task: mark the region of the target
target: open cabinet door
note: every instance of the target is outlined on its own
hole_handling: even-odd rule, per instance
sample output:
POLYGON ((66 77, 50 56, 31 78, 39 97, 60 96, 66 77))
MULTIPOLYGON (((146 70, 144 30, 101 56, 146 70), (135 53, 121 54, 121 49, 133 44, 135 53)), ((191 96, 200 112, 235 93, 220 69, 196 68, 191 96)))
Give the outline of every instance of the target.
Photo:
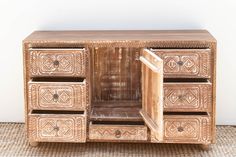
POLYGON ((140 112, 140 113, 144 120, 147 126, 150 128, 152 136, 154 135, 156 141, 163 141, 163 60, 160 58, 155 54, 149 50, 147 49, 143 49, 141 53, 140 60, 142 63, 142 108, 140 112))

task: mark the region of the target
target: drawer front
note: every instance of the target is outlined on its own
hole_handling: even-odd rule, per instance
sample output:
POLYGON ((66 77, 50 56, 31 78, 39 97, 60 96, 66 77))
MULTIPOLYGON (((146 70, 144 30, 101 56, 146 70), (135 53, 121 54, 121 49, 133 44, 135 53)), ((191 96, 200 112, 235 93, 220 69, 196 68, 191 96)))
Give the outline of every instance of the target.
POLYGON ((211 68, 210 59, 210 49, 156 49, 151 51, 153 51, 153 52, 163 59, 164 63, 164 77, 187 77, 192 78, 190 77, 206 78, 210 78, 210 72, 211 68))
POLYGON ((164 142, 175 143, 210 143, 211 139, 211 125, 210 118, 209 116, 201 115, 196 116, 194 115, 165 115, 164 118, 164 142))
POLYGON ((30 141, 51 142, 85 142, 86 140, 86 120, 85 115, 66 115, 46 114, 41 114, 43 115, 37 114, 33 114, 29 115, 29 139, 30 141))
POLYGON ((85 77, 86 73, 86 62, 87 58, 86 51, 83 49, 67 49, 69 50, 61 49, 56 49, 58 50, 50 49, 34 49, 30 50, 30 70, 31 76, 68 76, 81 77, 85 77))
POLYGON ((115 141, 119 141, 121 140, 126 141, 130 141, 135 140, 133 141, 147 140, 147 128, 146 126, 132 125, 101 125, 91 124, 89 128, 89 139, 94 140, 115 141))
POLYGON ((29 88, 28 95, 29 105, 30 109, 47 110, 85 110, 87 102, 86 99, 86 85, 85 80, 82 82, 72 82, 74 83, 66 82, 29 82, 29 88))
POLYGON ((168 111, 179 112, 177 111, 184 112, 197 112, 202 111, 209 112, 211 111, 212 101, 212 87, 211 83, 164 83, 164 111, 168 111))

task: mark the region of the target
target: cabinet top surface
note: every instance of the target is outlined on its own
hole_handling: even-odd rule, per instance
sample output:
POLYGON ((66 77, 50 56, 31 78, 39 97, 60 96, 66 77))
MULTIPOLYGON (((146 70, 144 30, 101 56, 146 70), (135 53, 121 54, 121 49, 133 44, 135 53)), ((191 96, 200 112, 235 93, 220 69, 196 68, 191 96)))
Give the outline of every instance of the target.
POLYGON ((129 41, 127 40, 136 41, 188 41, 211 42, 216 42, 215 38, 206 30, 78 30, 74 31, 35 31, 27 37, 24 41, 25 43, 32 42, 83 42, 90 41, 88 42, 105 41, 129 41))

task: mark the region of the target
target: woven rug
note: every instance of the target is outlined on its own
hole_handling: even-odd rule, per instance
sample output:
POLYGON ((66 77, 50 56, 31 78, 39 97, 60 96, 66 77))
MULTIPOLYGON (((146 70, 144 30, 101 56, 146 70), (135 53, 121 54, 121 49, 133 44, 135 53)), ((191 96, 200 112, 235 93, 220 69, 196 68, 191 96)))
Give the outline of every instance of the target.
POLYGON ((33 156, 37 156, 62 157, 72 157, 76 156, 89 157, 152 157, 156 156, 167 157, 171 156, 182 157, 203 157, 207 156, 218 157, 236 157, 236 127, 230 126, 217 126, 217 143, 211 146, 211 149, 207 151, 203 151, 198 145, 166 144, 154 144, 118 143, 87 143, 83 144, 61 143, 42 143, 37 147, 33 147, 29 146, 24 129, 24 124, 14 123, 0 123, 0 156, 8 156, 12 157, 15 156, 20 157, 33 156))

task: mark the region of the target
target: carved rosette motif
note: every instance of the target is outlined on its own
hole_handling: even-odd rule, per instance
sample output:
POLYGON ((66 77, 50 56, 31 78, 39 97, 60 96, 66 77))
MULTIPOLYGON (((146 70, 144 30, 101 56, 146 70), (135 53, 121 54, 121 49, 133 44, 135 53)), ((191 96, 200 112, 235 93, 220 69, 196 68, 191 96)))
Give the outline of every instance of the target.
POLYGON ((107 126, 91 125, 89 131, 89 138, 91 139, 110 140, 147 140, 147 127, 143 126, 107 126))
POLYGON ((86 93, 86 83, 75 83, 71 84, 57 83, 34 83, 30 82, 29 85, 29 104, 30 108, 35 109, 46 109, 57 110, 61 109, 66 110, 84 110, 86 107, 87 102, 86 93))
POLYGON ((206 116, 166 116, 164 120, 164 126, 165 130, 164 135, 164 140, 167 142, 172 142, 183 143, 187 142, 198 143, 210 143, 211 137, 210 127, 211 123, 210 122, 210 118, 206 116))
POLYGON ((210 111, 211 109, 211 101, 212 97, 211 84, 207 83, 197 84, 191 84, 171 83, 167 83, 165 84, 164 85, 164 110, 167 111, 210 111))
POLYGON ((183 77, 193 77, 191 76, 200 77, 206 77, 206 78, 210 77, 210 50, 208 49, 196 50, 198 49, 188 50, 181 49, 177 50, 172 49, 174 50, 169 49, 165 50, 160 50, 156 49, 158 50, 151 50, 154 52, 164 60, 164 73, 166 77, 178 76, 183 77))
POLYGON ((42 141, 69 142, 85 142, 86 140, 86 121, 84 116, 80 116, 76 115, 72 116, 72 115, 68 116, 50 115, 45 116, 41 115, 31 115, 29 118, 30 123, 29 124, 29 139, 32 141, 42 141))
POLYGON ((87 58, 86 51, 82 50, 34 50, 30 51, 30 71, 32 76, 75 76, 84 77, 86 73, 86 62, 87 58))

